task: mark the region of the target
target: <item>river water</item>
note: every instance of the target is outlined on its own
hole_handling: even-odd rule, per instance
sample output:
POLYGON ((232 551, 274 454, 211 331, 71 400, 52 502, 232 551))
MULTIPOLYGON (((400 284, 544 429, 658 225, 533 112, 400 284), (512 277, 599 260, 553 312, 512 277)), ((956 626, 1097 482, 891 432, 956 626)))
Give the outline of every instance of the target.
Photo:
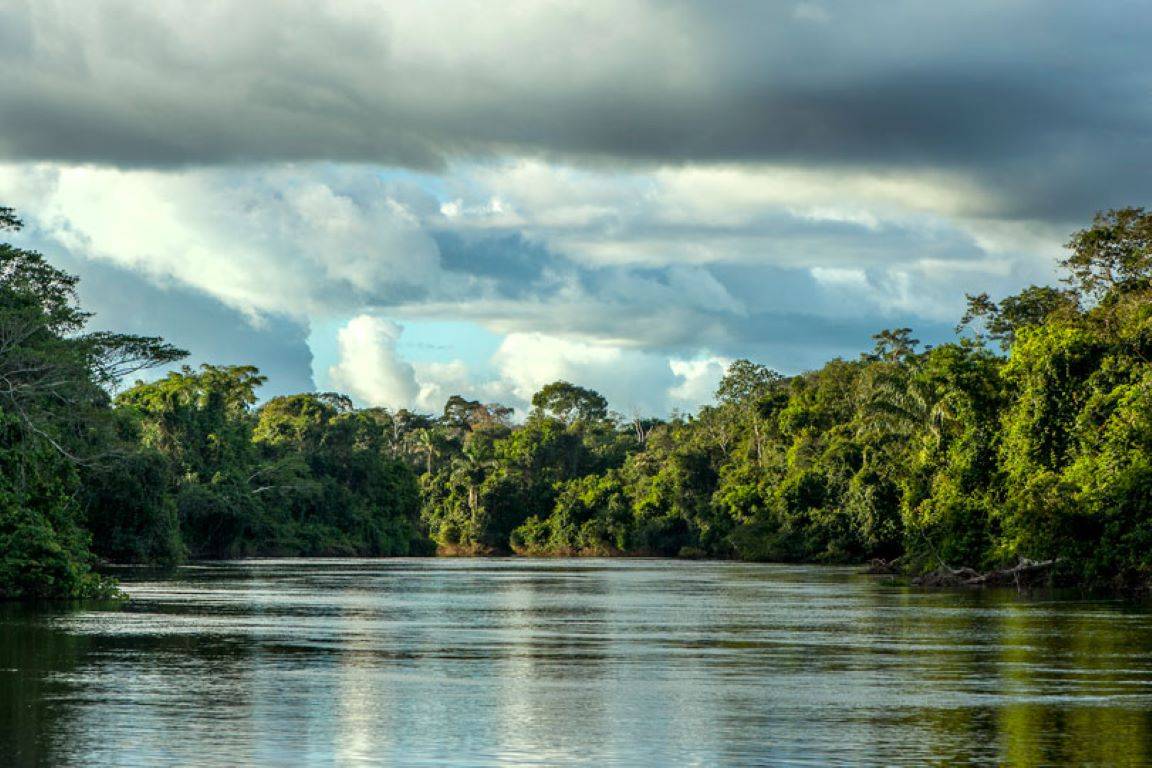
POLYGON ((1152 765, 1152 606, 1128 601, 996 591, 926 592, 848 569, 651 560, 416 559, 251 561, 186 567, 168 575, 126 570, 119 574, 132 600, 127 606, 0 607, 0 765, 22 765, 541 765, 1152 765))

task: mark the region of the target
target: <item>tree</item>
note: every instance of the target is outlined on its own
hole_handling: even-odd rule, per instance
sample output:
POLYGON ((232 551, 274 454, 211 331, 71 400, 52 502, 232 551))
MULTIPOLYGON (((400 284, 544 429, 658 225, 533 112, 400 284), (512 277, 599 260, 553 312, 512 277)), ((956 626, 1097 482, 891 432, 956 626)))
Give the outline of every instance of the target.
POLYGON ((0 206, 0 231, 16 231, 21 229, 23 224, 12 208, 8 207, 0 206))
POLYGON ((1146 286, 1152 275, 1152 214, 1139 207, 1128 207, 1097 213, 1091 226, 1076 232, 1067 244, 1070 254, 1059 263, 1068 271, 1066 282, 1082 296, 1090 300, 1098 300, 1118 288, 1138 284, 1146 286))
POLYGON ((332 398, 321 394, 304 393, 273 398, 259 408, 252 438, 255 443, 276 447, 285 446, 296 452, 311 452, 318 449, 326 434, 328 425, 340 412, 349 412, 338 409, 339 402, 334 404, 332 398))
MULTIPOLYGON (((108 583, 90 572, 89 534, 84 528, 85 511, 81 499, 86 477, 101 462, 112 460, 119 449, 107 391, 127 372, 172 361, 185 353, 156 338, 107 333, 83 333, 90 316, 79 307, 76 294, 77 278, 49 265, 40 253, 0 243, 0 597, 82 597, 108 593, 108 583)), ((18 231, 22 223, 10 208, 0 208, 0 231, 18 231)))
POLYGON ((117 408, 138 422, 141 444, 162 453, 173 465, 174 486, 166 490, 175 496, 182 538, 192 556, 223 557, 241 556, 254 550, 254 541, 265 535, 261 491, 266 479, 256 472, 257 448, 252 438, 255 421, 251 412, 256 400, 256 390, 266 380, 253 366, 217 366, 205 364, 196 370, 186 366, 152 383, 139 382, 116 398, 117 408))
POLYGON ((730 364, 715 393, 717 400, 726 405, 742 405, 751 402, 768 393, 770 389, 782 382, 784 378, 781 374, 763 365, 753 363, 745 359, 739 359, 730 364))
POLYGON ((459 395, 453 395, 446 401, 441 418, 441 423, 448 427, 463 430, 470 430, 474 421, 478 418, 479 413, 485 409, 479 401, 467 399, 459 395))
POLYGON ((889 329, 883 330, 872 336, 875 343, 874 351, 865 357, 870 360, 904 362, 916 354, 916 347, 920 344, 919 340, 912 337, 910 328, 889 329))
POLYGON ((253 456, 251 411, 256 401, 256 391, 266 380, 254 366, 219 366, 203 364, 198 371, 186 366, 155 382, 137 384, 117 397, 117 406, 131 410, 142 420, 144 443, 170 456, 180 467, 182 474, 206 479, 220 472, 232 477, 240 477, 253 456))
POLYGON ((745 359, 735 361, 729 366, 716 391, 716 398, 723 405, 741 414, 746 422, 750 425, 757 462, 763 463, 763 440, 761 418, 761 401, 769 395, 773 389, 784 381, 784 376, 765 366, 753 363, 745 359))
POLYGON ((568 424, 579 422, 589 423, 604 421, 607 417, 607 400, 596 391, 572 384, 561 380, 546 385, 533 396, 531 403, 538 412, 558 419, 568 424))
POLYGON ((977 332, 978 339, 985 335, 1006 349, 1013 344, 1020 329, 1041 325, 1057 314, 1073 315, 1079 311, 1079 302, 1075 291, 1033 285, 1015 295, 1007 297, 998 304, 992 301, 986 293, 967 295, 967 309, 956 329, 957 334, 981 322, 983 333, 977 332))
POLYGON ((423 429, 419 434, 416 445, 419 452, 423 453, 425 460, 425 474, 431 474, 435 460, 441 455, 442 449, 442 442, 434 429, 423 429))

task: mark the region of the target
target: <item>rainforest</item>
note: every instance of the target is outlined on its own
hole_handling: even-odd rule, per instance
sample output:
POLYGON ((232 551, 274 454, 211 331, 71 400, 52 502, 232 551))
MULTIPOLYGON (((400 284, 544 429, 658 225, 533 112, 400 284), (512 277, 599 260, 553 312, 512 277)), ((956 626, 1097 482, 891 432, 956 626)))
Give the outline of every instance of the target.
MULTIPOLYGON (((77 280, 33 251, 0 244, 0 598, 95 598, 117 593, 102 565, 279 556, 551 555, 651 556, 807 563, 880 563, 910 577, 943 568, 986 570, 1044 561, 1049 582, 1123 589, 1146 588, 1152 579, 1152 212, 1125 208, 1105 211, 1071 237, 1058 263, 1064 278, 1058 286, 1031 286, 1012 296, 971 295, 950 343, 923 346, 909 327, 877 331, 873 350, 790 377, 748 359, 731 363, 710 405, 665 419, 614 413, 600 393, 562 380, 537 391, 529 414, 455 394, 437 414, 359 407, 339 393, 309 392, 261 400, 261 372, 250 366, 175 367, 185 353, 162 339, 97 331, 77 300, 77 280), (139 382, 142 370, 168 371, 139 382)), ((1 208, 0 227, 9 236, 22 227, 16 210, 1 208)))

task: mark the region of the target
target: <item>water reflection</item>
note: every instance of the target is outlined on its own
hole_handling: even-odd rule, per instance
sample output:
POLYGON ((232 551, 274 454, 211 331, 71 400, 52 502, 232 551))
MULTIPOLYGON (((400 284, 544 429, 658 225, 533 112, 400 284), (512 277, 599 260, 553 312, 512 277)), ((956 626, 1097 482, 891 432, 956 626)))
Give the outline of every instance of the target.
POLYGON ((0 751, 14 765, 584 764, 588 765, 747 764, 824 765, 1152 765, 1152 614, 1148 606, 1120 601, 989 592, 928 593, 834 569, 652 561, 406 560, 370 561, 256 561, 184 569, 163 577, 133 570, 123 574, 134 601, 126 608, 103 606, 46 609, 4 608, 0 616, 0 751))

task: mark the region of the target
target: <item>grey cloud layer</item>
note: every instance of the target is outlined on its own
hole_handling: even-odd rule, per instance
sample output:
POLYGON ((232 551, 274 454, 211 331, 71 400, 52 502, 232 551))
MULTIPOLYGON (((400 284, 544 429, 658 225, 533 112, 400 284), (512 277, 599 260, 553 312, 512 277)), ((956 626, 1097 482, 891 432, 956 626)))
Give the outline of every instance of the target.
MULTIPOLYGON (((256 326, 246 322, 242 314, 226 307, 208 295, 179 286, 159 287, 133 272, 110 265, 76 257, 33 236, 23 239, 23 245, 44 250, 56 264, 81 278, 80 290, 82 306, 95 314, 90 326, 154 336, 161 329, 169 341, 189 351, 191 363, 200 363, 256 365, 270 379, 261 394, 265 397, 314 389, 311 372, 312 358, 306 325, 283 317, 274 317, 256 326)), ((141 375, 158 377, 162 372, 152 371, 141 375)))
MULTIPOLYGON (((867 347, 869 335, 883 327, 912 324, 931 341, 942 337, 961 312, 963 291, 1015 287, 1035 262, 1015 250, 992 258, 965 229, 932 215, 898 210, 889 218, 856 210, 852 179, 816 194, 790 175, 723 172, 719 182, 700 174, 602 174, 513 160, 502 165, 465 167, 441 181, 441 202, 404 176, 383 177, 373 168, 316 166, 154 172, 59 166, 0 166, 0 198, 28 212, 31 234, 82 259, 118 267, 142 284, 180 287, 176 302, 209 295, 256 328, 285 322, 284 328, 369 312, 396 318, 471 319, 499 333, 537 333, 683 358, 705 353, 731 357, 752 355, 792 372, 867 347), (778 199, 824 202, 792 211, 778 199)), ((158 330, 178 341, 186 329, 177 312, 158 330)), ((134 303, 107 280, 93 295, 134 303)), ((232 352, 216 343, 216 358, 232 352)), ((927 194, 912 186, 902 196, 927 194)))
POLYGON ((229 1, 0 0, 0 203, 19 207, 32 225, 24 236, 45 244, 85 278, 86 299, 112 326, 159 332, 214 362, 253 358, 287 390, 310 385, 310 350, 325 361, 340 343, 339 375, 358 391, 410 401, 475 385, 525 398, 543 377, 582 376, 620 397, 667 393, 669 403, 697 402, 724 360, 745 355, 792 372, 861 351, 879 328, 910 325, 928 342, 946 338, 968 290, 1001 294, 1050 279, 1061 241, 1100 207, 1149 203, 1152 149, 1152 7, 1127 0, 1098 5, 1040 0, 801 0, 794 2, 451 0, 436 2, 259 0, 229 1), (454 359, 410 365, 397 354, 398 320, 471 320, 503 336, 492 381, 454 359), (341 339, 310 337, 308 328, 343 327, 341 339))
POLYGON ((976 178, 987 194, 969 201, 975 213, 1068 220, 1105 205, 1140 202, 1152 164, 1152 10, 1144 3, 1122 0, 1103 9, 1092 4, 989 0, 974 2, 668 3, 627 0, 611 3, 422 4, 265 2, 144 4, 119 0, 85 3, 10 0, 0 6, 0 154, 8 158, 108 163, 123 166, 329 159, 441 168, 454 158, 512 151, 644 162, 742 161, 947 170, 976 178))

